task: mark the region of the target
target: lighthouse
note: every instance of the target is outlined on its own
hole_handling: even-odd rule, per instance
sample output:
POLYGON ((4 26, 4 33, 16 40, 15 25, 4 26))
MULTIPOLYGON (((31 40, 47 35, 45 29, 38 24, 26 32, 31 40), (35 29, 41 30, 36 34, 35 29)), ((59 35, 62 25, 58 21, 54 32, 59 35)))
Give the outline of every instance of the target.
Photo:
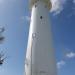
POLYGON ((52 34, 51 30, 51 26, 49 14, 49 10, 50 10, 52 6, 50 0, 30 0, 29 3, 30 3, 31 15, 31 19, 29 33, 27 48, 25 63, 25 75, 57 75, 56 67, 55 56, 54 50, 53 47, 52 34))

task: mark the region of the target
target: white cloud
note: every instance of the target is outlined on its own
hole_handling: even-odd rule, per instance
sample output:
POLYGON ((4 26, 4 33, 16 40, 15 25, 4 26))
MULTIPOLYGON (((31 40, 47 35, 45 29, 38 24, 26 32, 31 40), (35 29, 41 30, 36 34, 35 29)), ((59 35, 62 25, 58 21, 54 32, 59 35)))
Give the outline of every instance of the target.
POLYGON ((68 58, 75 58, 75 53, 73 52, 69 52, 71 53, 67 53, 66 56, 68 58))
POLYGON ((60 68, 66 64, 66 62, 62 60, 57 63, 57 68, 60 68))
POLYGON ((53 14, 55 15, 59 14, 64 8, 64 4, 65 4, 67 0, 51 0, 52 4, 52 7, 51 12, 55 13, 53 14))
POLYGON ((21 19, 24 20, 30 21, 32 19, 28 16, 22 16, 21 19))
POLYGON ((73 0, 73 3, 75 3, 75 0, 73 0))

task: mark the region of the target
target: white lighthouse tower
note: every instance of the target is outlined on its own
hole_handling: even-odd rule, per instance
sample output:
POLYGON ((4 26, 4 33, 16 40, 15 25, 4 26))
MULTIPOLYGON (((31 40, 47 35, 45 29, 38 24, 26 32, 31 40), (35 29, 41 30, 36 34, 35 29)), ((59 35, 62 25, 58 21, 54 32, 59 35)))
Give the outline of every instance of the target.
POLYGON ((27 49, 25 64, 25 75, 57 75, 56 73, 56 69, 55 56, 53 47, 52 42, 52 37, 51 28, 49 16, 49 11, 51 8, 51 4, 50 0, 30 0, 30 7, 32 12, 31 16, 31 20, 29 34, 27 49))

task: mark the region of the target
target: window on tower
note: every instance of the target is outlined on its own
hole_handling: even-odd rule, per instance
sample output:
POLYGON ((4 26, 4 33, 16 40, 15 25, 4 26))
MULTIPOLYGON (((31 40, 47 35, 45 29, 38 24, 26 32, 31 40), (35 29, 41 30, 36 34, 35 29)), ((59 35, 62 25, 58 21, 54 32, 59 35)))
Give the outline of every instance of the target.
POLYGON ((44 17, 40 16, 40 20, 41 19, 44 17))
POLYGON ((38 5, 35 5, 35 9, 37 6, 38 5))

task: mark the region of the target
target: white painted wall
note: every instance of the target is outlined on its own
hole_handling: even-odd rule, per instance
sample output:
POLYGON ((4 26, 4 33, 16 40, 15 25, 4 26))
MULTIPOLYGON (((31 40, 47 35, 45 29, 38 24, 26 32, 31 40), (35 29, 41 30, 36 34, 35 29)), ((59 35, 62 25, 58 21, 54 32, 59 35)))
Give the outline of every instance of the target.
POLYGON ((43 2, 39 1, 32 7, 32 13, 30 27, 29 36, 27 48, 26 59, 25 70, 26 74, 24 75, 57 75, 56 70, 55 56, 53 47, 52 42, 52 37, 51 28, 49 16, 49 12, 48 8, 46 8, 45 4, 43 2), (42 16, 42 19, 40 19, 40 16, 42 16), (35 6, 36 4, 36 8, 35 6))

